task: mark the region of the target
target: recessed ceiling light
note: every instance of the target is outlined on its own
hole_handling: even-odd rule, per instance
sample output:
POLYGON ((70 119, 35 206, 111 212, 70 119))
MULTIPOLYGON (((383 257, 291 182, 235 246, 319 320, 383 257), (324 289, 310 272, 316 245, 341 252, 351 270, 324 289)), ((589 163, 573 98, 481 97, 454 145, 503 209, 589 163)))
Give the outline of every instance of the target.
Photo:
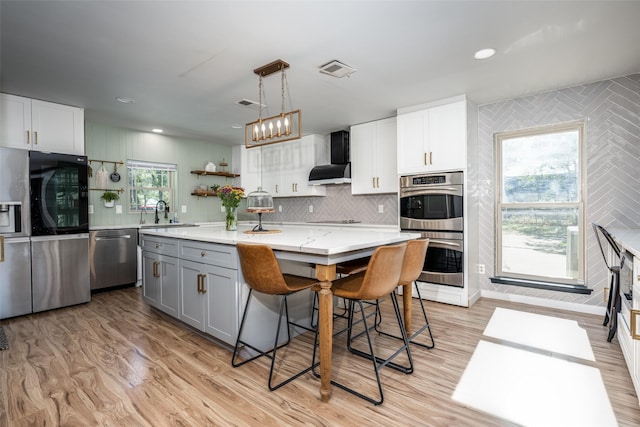
POLYGON ((130 104, 135 102, 135 100, 131 98, 127 97, 120 96, 115 99, 119 102, 127 104, 130 104))
POLYGON ((152 128, 152 132, 157 133, 163 133, 163 129, 158 128, 154 128, 153 130, 152 128))
POLYGON ((496 50, 492 48, 486 48, 484 49, 479 50, 474 54, 474 58, 478 60, 488 59, 496 54, 496 50))
POLYGON ((233 124, 230 126, 234 129, 242 129, 243 127, 242 125, 238 124, 233 124))

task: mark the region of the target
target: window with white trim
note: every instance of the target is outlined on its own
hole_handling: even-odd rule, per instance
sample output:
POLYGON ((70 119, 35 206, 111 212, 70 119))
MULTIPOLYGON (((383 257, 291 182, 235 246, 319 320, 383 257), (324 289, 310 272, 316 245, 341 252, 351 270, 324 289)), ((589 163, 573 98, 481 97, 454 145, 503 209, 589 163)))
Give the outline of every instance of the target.
POLYGON ((584 257, 583 146, 584 124, 580 121, 546 127, 495 134, 497 156, 496 229, 496 276, 502 278, 579 286, 584 286, 584 257))
POLYGON ((170 206, 174 206, 174 192, 177 167, 175 164, 158 163, 132 160, 128 160, 127 163, 129 182, 129 209, 131 213, 139 212, 143 210, 155 210, 158 202, 161 200, 170 206))

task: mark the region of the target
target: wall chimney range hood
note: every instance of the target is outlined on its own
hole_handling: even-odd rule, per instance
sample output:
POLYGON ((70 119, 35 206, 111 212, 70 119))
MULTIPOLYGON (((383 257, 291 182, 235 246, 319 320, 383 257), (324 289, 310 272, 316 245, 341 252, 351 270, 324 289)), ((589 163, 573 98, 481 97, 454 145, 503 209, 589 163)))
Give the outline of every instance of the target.
POLYGON ((347 184, 351 183, 351 169, 349 159, 349 131, 338 131, 331 133, 331 164, 315 166, 311 171, 309 177, 309 185, 347 184))

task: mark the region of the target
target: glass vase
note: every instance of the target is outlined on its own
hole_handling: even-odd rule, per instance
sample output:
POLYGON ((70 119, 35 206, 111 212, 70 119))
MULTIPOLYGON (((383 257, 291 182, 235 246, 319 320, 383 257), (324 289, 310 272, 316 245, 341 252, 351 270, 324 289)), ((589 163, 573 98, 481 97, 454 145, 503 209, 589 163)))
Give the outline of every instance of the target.
POLYGON ((237 216, 236 207, 225 207, 226 230, 229 231, 236 231, 237 229, 237 216))

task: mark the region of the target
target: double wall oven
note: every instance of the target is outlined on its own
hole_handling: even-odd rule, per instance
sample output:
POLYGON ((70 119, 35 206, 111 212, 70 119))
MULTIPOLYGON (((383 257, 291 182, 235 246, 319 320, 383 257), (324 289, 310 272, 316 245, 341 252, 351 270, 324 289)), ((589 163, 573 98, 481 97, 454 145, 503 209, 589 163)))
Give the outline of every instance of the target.
POLYGON ((418 280, 424 282, 457 287, 464 287, 464 263, 463 250, 464 244, 463 211, 463 172, 448 172, 443 173, 402 176, 400 180, 400 228, 404 231, 420 232, 422 237, 430 239, 429 247, 421 275, 418 280))

